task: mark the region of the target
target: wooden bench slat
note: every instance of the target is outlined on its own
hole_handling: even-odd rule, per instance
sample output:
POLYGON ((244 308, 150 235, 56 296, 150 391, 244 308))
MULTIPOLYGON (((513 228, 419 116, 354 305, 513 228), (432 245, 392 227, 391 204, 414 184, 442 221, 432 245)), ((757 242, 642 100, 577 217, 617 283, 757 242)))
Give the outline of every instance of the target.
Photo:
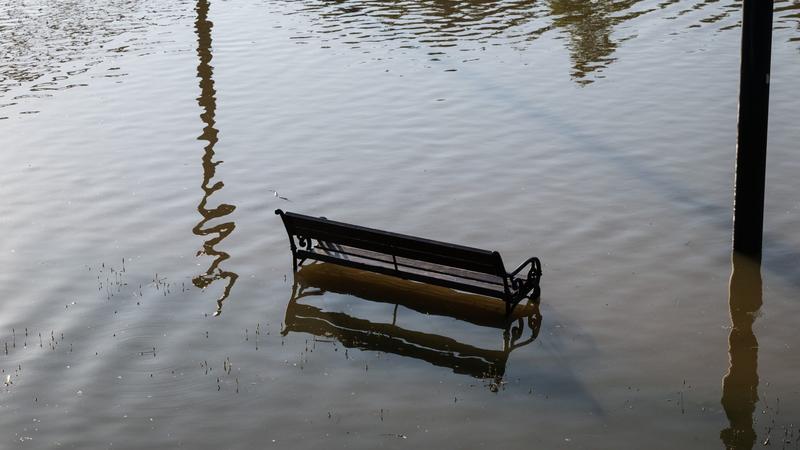
POLYGON ((503 286, 503 278, 499 276, 447 266, 401 257, 394 258, 393 256, 371 251, 348 246, 336 245, 327 242, 323 242, 317 247, 331 255, 346 258, 349 256, 357 256, 392 264, 396 263, 400 267, 409 267, 447 275, 452 275, 481 282, 503 286))
POLYGON ((397 258, 398 265, 443 274, 456 276, 485 283, 497 285, 503 287, 503 278, 499 276, 452 267, 405 258, 397 258))
POLYGON ((339 235, 328 232, 321 232, 317 230, 309 230, 303 227, 298 227, 298 235, 302 236, 353 247, 380 253, 399 256, 422 261, 456 267, 479 272, 497 274, 499 269, 497 261, 491 264, 478 260, 471 260, 458 257, 454 257, 406 248, 400 248, 383 243, 364 240, 348 236, 339 235))
POLYGON ((345 261, 357 262, 364 264, 373 264, 395 272, 399 276, 406 274, 414 274, 427 277, 458 282, 472 286, 478 286, 503 292, 503 287, 502 280, 482 281, 484 280, 465 278, 459 272, 451 273, 433 271, 423 266, 423 267, 408 265, 399 265, 395 266, 393 260, 380 260, 355 254, 347 254, 345 259, 338 254, 327 251, 321 248, 316 248, 309 253, 309 258, 316 259, 316 255, 323 255, 345 261))
POLYGON ((495 252, 393 233, 290 213, 284 213, 291 224, 292 232, 299 236, 309 237, 388 254, 481 272, 500 275, 498 266, 502 266, 499 256, 495 252))
POLYGON ((392 255, 388 255, 383 253, 367 250, 349 246, 336 244, 326 241, 321 241, 317 248, 330 255, 346 259, 350 256, 359 256, 365 258, 388 263, 393 263, 394 259, 392 255))
POLYGON ((438 247, 445 247, 452 251, 459 251, 464 252, 464 257, 468 257, 474 253, 490 256, 494 254, 494 252, 482 249, 455 244, 407 235, 351 224, 290 212, 285 212, 284 217, 291 219, 299 219, 303 222, 303 226, 307 227, 311 224, 322 229, 334 230, 334 232, 345 233, 362 233, 370 239, 381 239, 399 246, 406 246, 415 247, 419 245, 430 245, 438 247))
POLYGON ((446 278, 431 277, 423 272, 422 274, 409 271, 403 272, 400 274, 391 266, 387 264, 374 264, 374 261, 365 262, 354 260, 344 260, 325 254, 320 254, 298 249, 297 256, 302 259, 307 258, 333 263, 364 270, 368 270, 386 275, 394 276, 398 276, 402 275, 402 278, 414 281, 424 282, 492 297, 504 298, 504 292, 501 290, 488 288, 476 283, 469 283, 468 280, 458 279, 456 281, 446 278))

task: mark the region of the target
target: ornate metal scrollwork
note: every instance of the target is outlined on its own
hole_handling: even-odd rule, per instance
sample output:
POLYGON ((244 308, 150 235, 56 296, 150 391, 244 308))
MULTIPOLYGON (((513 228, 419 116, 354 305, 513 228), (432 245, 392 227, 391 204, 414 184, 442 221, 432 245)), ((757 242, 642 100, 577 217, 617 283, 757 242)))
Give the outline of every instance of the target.
POLYGON ((527 277, 528 280, 532 282, 533 280, 538 279, 540 275, 539 274, 535 265, 532 265, 528 272, 527 277))
POLYGON ((541 261, 537 258, 532 258, 531 262, 531 266, 528 272, 527 278, 530 280, 536 279, 537 280, 541 278, 542 274, 541 261))
POLYGON ((303 236, 298 235, 297 237, 298 245, 299 247, 304 249, 308 251, 311 251, 313 247, 313 243, 312 238, 310 238, 303 236))

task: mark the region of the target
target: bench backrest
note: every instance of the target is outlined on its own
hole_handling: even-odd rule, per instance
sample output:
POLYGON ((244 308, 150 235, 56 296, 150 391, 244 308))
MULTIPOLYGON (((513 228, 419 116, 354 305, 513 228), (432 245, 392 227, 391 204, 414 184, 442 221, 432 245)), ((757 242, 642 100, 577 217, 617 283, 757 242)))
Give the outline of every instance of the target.
POLYGON ((280 214, 290 236, 308 238, 390 255, 482 273, 505 277, 506 273, 501 256, 496 252, 394 233, 295 213, 276 210, 276 214, 280 214))

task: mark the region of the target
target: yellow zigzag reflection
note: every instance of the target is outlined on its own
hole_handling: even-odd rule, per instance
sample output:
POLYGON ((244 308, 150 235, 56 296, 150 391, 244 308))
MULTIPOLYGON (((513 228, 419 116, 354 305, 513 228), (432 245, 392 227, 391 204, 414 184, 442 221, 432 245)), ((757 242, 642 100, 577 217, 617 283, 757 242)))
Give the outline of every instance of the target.
POLYGON ((215 127, 215 119, 216 103, 213 76, 213 67, 210 63, 212 58, 211 47, 212 42, 211 33, 212 24, 208 19, 209 4, 207 0, 198 0, 196 9, 197 15, 195 26, 198 42, 197 52, 199 59, 197 71, 201 93, 197 100, 203 111, 201 118, 205 125, 199 140, 207 141, 202 159, 203 173, 203 182, 201 186, 204 195, 197 208, 203 218, 192 230, 196 236, 215 236, 205 241, 201 250, 197 251, 197 256, 205 254, 214 258, 206 272, 197 276, 192 280, 194 285, 203 289, 219 279, 228 280, 222 294, 217 301, 215 316, 221 314, 223 302, 229 297, 232 288, 238 278, 238 274, 220 269, 218 265, 230 257, 228 253, 216 250, 215 246, 233 232, 236 224, 232 221, 205 228, 209 221, 229 215, 235 210, 236 206, 223 203, 214 208, 207 208, 209 197, 224 187, 223 181, 216 181, 210 186, 215 175, 216 166, 223 161, 214 161, 214 147, 218 140, 218 131, 215 127))

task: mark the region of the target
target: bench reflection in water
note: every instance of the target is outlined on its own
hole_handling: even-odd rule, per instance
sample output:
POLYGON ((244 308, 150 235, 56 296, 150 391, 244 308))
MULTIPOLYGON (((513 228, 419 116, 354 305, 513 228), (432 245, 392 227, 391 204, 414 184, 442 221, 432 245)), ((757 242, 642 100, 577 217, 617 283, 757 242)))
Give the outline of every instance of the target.
POLYGON ((496 383, 502 380, 510 353, 515 349, 531 343, 537 338, 541 323, 538 302, 519 305, 509 317, 503 302, 485 297, 324 263, 315 263, 302 267, 296 274, 282 332, 284 336, 291 332, 302 332, 321 337, 334 338, 346 347, 385 352, 424 360, 434 365, 451 369, 456 373, 469 375, 481 379, 493 379, 496 383), (446 336, 405 329, 395 324, 398 305, 425 314, 450 317, 479 326, 497 328, 502 338, 502 349, 495 350, 476 347, 446 336), (393 323, 380 323, 353 317, 345 313, 324 311, 319 307, 299 302, 303 298, 322 295, 326 292, 349 294, 366 300, 394 305, 393 323))

